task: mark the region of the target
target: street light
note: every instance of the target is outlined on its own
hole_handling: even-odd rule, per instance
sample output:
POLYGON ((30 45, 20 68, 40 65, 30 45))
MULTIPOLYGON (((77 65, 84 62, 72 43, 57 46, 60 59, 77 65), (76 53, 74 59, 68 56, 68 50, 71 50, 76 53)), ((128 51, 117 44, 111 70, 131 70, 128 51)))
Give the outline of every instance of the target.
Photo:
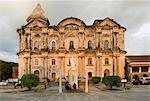
MULTIPOLYGON (((61 72, 62 61, 60 61, 61 63, 60 63, 59 76, 59 93, 62 93, 62 76, 61 72)), ((62 56, 61 59, 62 60, 62 56)))
POLYGON ((88 73, 86 72, 85 85, 85 93, 88 93, 88 73))

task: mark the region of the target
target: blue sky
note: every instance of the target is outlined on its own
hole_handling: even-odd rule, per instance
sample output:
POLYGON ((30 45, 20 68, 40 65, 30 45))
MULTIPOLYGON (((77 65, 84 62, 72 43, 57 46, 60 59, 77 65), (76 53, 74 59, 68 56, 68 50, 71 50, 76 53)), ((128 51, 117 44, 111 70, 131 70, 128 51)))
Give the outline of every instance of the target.
POLYGON ((125 50, 128 52, 127 55, 149 55, 150 53, 150 44, 149 46, 150 40, 150 11, 149 13, 150 7, 150 1, 148 0, 0 0, 0 59, 8 61, 18 62, 18 58, 16 54, 18 51, 18 34, 15 29, 22 27, 20 26, 26 24, 26 18, 31 14, 33 9, 35 8, 38 3, 40 3, 46 14, 49 19, 51 25, 56 25, 62 20, 65 18, 70 17, 76 17, 82 20, 87 24, 85 25, 92 25, 95 19, 104 19, 105 17, 109 17, 113 19, 120 24, 126 28, 127 30, 125 33, 125 50))

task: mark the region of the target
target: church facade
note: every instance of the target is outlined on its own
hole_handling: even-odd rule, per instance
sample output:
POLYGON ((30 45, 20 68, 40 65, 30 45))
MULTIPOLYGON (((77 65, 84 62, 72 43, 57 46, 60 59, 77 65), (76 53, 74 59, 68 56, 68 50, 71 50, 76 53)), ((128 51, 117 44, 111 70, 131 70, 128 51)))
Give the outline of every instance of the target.
POLYGON ((95 76, 102 77, 109 75, 117 75, 124 79, 124 75, 125 57, 126 52, 124 49, 124 33, 126 29, 112 19, 108 18, 108 17, 102 20, 95 20, 92 25, 87 25, 81 20, 77 18, 72 17, 64 19, 57 24, 56 26, 50 25, 49 21, 43 10, 39 3, 35 9, 34 9, 32 13, 27 19, 27 24, 16 30, 19 34, 19 50, 18 54, 19 62, 19 66, 18 70, 19 78, 26 73, 32 73, 36 74, 40 78, 48 78, 52 80, 59 78, 60 70, 62 78, 67 78, 71 68, 75 68, 77 72, 78 77, 85 77, 86 72, 90 78, 95 76), (74 66, 72 67, 72 60, 74 66))

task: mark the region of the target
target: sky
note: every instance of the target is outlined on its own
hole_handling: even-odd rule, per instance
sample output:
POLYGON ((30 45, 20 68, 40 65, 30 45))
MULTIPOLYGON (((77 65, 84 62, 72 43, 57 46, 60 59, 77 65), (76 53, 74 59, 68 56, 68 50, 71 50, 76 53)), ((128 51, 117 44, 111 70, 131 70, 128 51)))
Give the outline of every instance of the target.
POLYGON ((20 26, 27 24, 26 20, 38 3, 40 3, 45 12, 45 13, 49 19, 50 23, 50 25, 56 25, 62 20, 69 17, 75 17, 80 19, 86 23, 86 25, 92 25, 95 19, 103 19, 107 17, 109 17, 127 29, 125 33, 125 50, 128 52, 127 55, 150 55, 150 4, 150 0, 0 0, 0 59, 3 60, 7 61, 18 62, 18 56, 16 55, 18 51, 19 45, 18 38, 18 34, 15 29, 22 27, 20 26))

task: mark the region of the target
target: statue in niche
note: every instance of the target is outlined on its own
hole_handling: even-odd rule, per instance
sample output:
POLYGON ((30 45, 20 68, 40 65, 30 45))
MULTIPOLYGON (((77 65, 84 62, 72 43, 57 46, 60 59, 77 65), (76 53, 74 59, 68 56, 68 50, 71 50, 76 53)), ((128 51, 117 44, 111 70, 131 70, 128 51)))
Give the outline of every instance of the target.
POLYGON ((71 63, 71 67, 75 68, 76 64, 75 62, 75 58, 72 56, 70 61, 71 63))

